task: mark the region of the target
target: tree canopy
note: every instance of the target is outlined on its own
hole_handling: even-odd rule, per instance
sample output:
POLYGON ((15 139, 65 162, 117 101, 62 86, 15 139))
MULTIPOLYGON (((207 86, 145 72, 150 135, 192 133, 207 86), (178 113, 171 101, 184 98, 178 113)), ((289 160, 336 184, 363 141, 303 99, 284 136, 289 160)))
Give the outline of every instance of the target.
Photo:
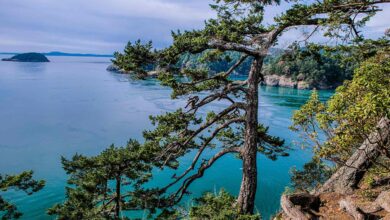
POLYGON ((70 161, 62 157, 62 163, 65 170, 70 176, 68 183, 70 186, 66 188, 66 201, 62 204, 57 204, 49 210, 49 215, 56 215, 58 219, 121 219, 128 218, 121 212, 135 209, 132 198, 132 192, 136 191, 139 187, 149 179, 152 166, 149 162, 148 153, 136 140, 130 140, 125 147, 116 147, 112 145, 97 156, 87 157, 76 154, 70 161))
MULTIPOLYGON (((154 65, 160 69, 159 79, 161 84, 173 88, 172 98, 184 97, 188 99, 186 107, 173 112, 150 118, 156 127, 153 131, 144 131, 145 145, 157 151, 155 159, 160 167, 178 168, 181 157, 191 151, 195 152, 194 160, 184 173, 174 175, 172 183, 155 191, 163 195, 173 186, 178 186, 176 191, 165 196, 165 200, 154 206, 168 205, 172 206, 178 203, 188 191, 189 186, 197 179, 201 178, 204 174, 217 160, 228 154, 235 154, 243 162, 243 174, 241 186, 236 205, 239 213, 246 214, 254 214, 254 202, 257 186, 257 153, 263 153, 272 159, 287 155, 283 140, 268 134, 268 128, 260 123, 258 116, 259 83, 263 80, 263 68, 265 59, 271 48, 277 44, 279 37, 290 29, 299 26, 315 26, 314 31, 323 30, 325 36, 344 39, 362 39, 359 30, 379 9, 377 5, 388 1, 340 1, 328 0, 305 4, 298 2, 279 16, 275 17, 275 24, 265 25, 263 21, 264 11, 267 5, 276 5, 279 1, 233 0, 217 0, 211 6, 217 13, 216 17, 206 21, 203 29, 197 30, 172 32, 173 42, 168 48, 152 51, 150 44, 140 45, 138 41, 135 45, 129 44, 126 49, 132 53, 123 56, 128 58, 129 65, 136 75, 144 75, 143 71, 137 71, 150 61, 138 62, 139 54, 148 54, 147 58, 154 57, 154 65), (226 52, 240 53, 240 58, 224 71, 211 75, 208 70, 199 65, 178 68, 177 64, 184 54, 202 54, 199 58, 200 62, 226 59, 226 52), (246 61, 251 59, 246 81, 232 80, 229 76, 246 61), (224 102, 226 106, 223 110, 216 112, 209 112, 206 117, 198 112, 214 102, 224 102), (217 148, 218 152, 208 158, 204 158, 204 152, 211 148, 217 148), (215 147, 217 139, 222 144, 215 147), (200 92, 207 92, 201 96, 200 92)), ((118 53, 116 57, 123 57, 118 53)))
MULTIPOLYGON (((24 192, 28 195, 31 195, 36 192, 42 189, 46 182, 42 180, 38 181, 33 179, 33 171, 26 171, 16 175, 0 175, 0 190, 4 192, 5 191, 15 190, 18 191, 20 190, 24 192)), ((8 201, 0 195, 0 216, 3 220, 8 219, 17 219, 19 218, 24 214, 19 211, 15 205, 8 201)))

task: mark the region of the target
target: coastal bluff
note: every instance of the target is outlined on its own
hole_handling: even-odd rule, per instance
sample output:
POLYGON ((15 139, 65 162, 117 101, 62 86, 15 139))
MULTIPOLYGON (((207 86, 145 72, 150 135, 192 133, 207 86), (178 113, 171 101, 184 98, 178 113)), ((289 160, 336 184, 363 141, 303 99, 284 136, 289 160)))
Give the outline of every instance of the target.
POLYGON ((44 55, 39 53, 24 53, 22 54, 18 54, 10 58, 5 58, 1 60, 3 61, 22 62, 50 62, 48 58, 44 55))

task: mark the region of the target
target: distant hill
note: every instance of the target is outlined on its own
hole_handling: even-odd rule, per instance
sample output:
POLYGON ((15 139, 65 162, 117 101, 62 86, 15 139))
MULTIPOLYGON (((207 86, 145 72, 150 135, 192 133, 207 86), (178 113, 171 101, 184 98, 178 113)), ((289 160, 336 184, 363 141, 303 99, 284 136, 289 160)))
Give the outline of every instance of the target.
POLYGON ((53 51, 54 52, 44 53, 44 54, 48 56, 72 56, 89 57, 113 57, 113 55, 103 54, 90 54, 74 53, 68 53, 53 51))
MULTIPOLYGON (((45 53, 40 53, 47 56, 70 56, 87 57, 113 57, 113 55, 103 54, 91 54, 73 53, 68 53, 62 52, 55 51, 51 52, 45 53)), ((0 54, 5 55, 9 55, 22 54, 20 53, 4 52, 0 52, 0 54)))

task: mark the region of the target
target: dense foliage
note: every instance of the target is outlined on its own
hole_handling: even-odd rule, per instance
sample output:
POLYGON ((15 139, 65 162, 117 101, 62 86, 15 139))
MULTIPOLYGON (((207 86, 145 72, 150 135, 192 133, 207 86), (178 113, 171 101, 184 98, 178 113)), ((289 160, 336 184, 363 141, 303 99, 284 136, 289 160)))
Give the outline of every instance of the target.
POLYGON ((291 176, 292 174, 291 180, 292 184, 291 187, 296 191, 304 191, 309 192, 322 184, 327 180, 328 180, 333 172, 333 170, 329 166, 322 162, 317 160, 312 160, 304 165, 302 169, 303 170, 299 170, 294 167, 291 171, 291 176))
POLYGON ((345 79, 350 79, 352 76, 352 71, 342 68, 339 60, 326 56, 326 54, 317 48, 313 49, 309 47, 303 47, 298 44, 294 44, 287 52, 271 60, 265 71, 266 74, 270 74, 283 75, 291 78, 295 81, 304 81, 315 87, 328 86, 336 87, 336 86, 341 84, 345 79))
POLYGON ((87 157, 76 154, 70 161, 62 157, 62 163, 65 170, 70 176, 68 183, 70 186, 66 188, 66 201, 62 204, 57 204, 49 210, 49 214, 57 216, 57 219, 124 219, 123 211, 135 209, 131 199, 131 192, 135 191, 145 182, 150 178, 151 165, 148 161, 148 151, 136 141, 130 140, 126 147, 116 147, 112 145, 97 156, 87 157))
POLYGON ((201 197, 195 200, 195 204, 190 208, 189 218, 194 220, 201 219, 226 220, 259 220, 261 215, 242 215, 238 214, 238 210, 235 208, 234 203, 236 202, 236 198, 231 195, 222 189, 218 194, 210 193, 211 192, 206 193, 201 197))
MULTIPOLYGON (((357 41, 354 45, 323 46, 311 43, 302 45, 295 43, 285 50, 277 49, 270 49, 270 53, 265 57, 263 75, 275 75, 285 76, 295 81, 304 81, 312 87, 319 88, 335 88, 343 83, 343 81, 352 79, 354 71, 359 65, 362 62, 390 43, 388 38, 384 37, 377 40, 368 39, 357 41)), ((202 69, 207 70, 209 74, 214 75, 223 72, 228 71, 228 68, 238 62, 243 54, 239 52, 230 51, 222 52, 208 50, 198 54, 187 53, 180 55, 175 66, 178 70, 193 69, 202 69)), ((116 52, 113 62, 125 71, 129 71, 137 66, 142 66, 142 75, 145 76, 147 71, 154 70, 162 71, 153 61, 152 47, 150 42, 142 48, 140 41, 137 41, 134 45, 130 43, 127 45, 123 53, 116 52), (145 63, 131 66, 135 58, 129 54, 141 54, 150 58, 144 59, 145 63), (142 54, 134 50, 143 50, 142 54)), ((251 63, 254 59, 248 58, 239 66, 234 71, 231 75, 247 76, 249 72, 251 63)))
MULTIPOLYGON (((33 179, 33 171, 27 171, 16 175, 0 175, 0 190, 4 192, 12 190, 20 190, 24 192, 28 195, 30 195, 40 190, 44 187, 45 183, 43 180, 38 181, 33 179)), ((16 206, 8 201, 0 195, 0 216, 2 220, 11 219, 15 219, 20 218, 23 214, 18 210, 16 206)))
MULTIPOLYGON (((314 151, 315 155, 314 160, 318 162, 325 160, 331 161, 337 165, 343 165, 345 162, 356 150, 376 127, 378 122, 383 118, 390 118, 390 56, 389 45, 365 62, 356 70, 352 81, 347 81, 337 89, 335 94, 326 104, 319 101, 317 93, 314 91, 308 102, 298 111, 293 116, 293 124, 292 129, 300 132, 305 140, 304 146, 314 146, 314 151)), ((388 161, 390 158, 390 149, 385 139, 383 143, 379 143, 379 151, 382 156, 375 163, 381 165, 383 172, 389 173, 390 168, 388 161)), ((320 175, 318 179, 323 180, 320 175)), ((305 170, 310 173, 310 169, 305 170)))
POLYGON ((115 52, 113 61, 112 59, 113 64, 117 65, 122 69, 126 71, 130 71, 137 72, 137 75, 141 77, 146 77, 146 70, 153 68, 154 59, 154 55, 151 51, 152 47, 152 42, 148 42, 147 44, 143 45, 139 39, 133 44, 130 42, 127 44, 123 52, 124 53, 115 52))

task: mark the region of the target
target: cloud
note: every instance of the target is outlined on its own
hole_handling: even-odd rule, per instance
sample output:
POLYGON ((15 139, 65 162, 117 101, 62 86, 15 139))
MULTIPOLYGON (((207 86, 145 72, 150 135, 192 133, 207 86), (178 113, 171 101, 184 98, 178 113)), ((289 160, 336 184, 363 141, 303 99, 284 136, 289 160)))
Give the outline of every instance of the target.
MULTIPOLYGON (((15 1, 5 0, 0 0, 0 51, 14 51, 18 52, 31 51, 56 51, 92 53, 111 53, 117 50, 121 50, 128 40, 133 41, 137 39, 152 40, 158 48, 168 46, 171 42, 170 30, 202 28, 205 20, 216 15, 209 8, 210 0, 85 0, 19 0, 15 1)), ((388 24, 390 13, 384 13, 390 11, 390 7, 386 6, 384 11, 380 13, 370 21, 367 28, 372 37, 382 33, 388 24)), ((273 22, 273 17, 289 7, 288 2, 276 7, 268 7, 265 16, 265 22, 269 24, 273 22)), ((286 39, 292 40, 303 34, 298 30, 284 35, 286 39)))
POLYGON ((0 51, 30 51, 39 49, 39 51, 58 50, 101 53, 111 53, 122 48, 128 40, 134 40, 140 38, 154 41, 158 47, 166 46, 171 42, 170 31, 174 29, 189 29, 202 27, 203 21, 212 15, 206 0, 189 1, 157 0, 142 1, 138 0, 113 0, 109 1, 97 0, 69 0, 65 1, 59 0, 20 0, 16 1, 0 0, 0 19, 2 23, 0 27, 0 51))

